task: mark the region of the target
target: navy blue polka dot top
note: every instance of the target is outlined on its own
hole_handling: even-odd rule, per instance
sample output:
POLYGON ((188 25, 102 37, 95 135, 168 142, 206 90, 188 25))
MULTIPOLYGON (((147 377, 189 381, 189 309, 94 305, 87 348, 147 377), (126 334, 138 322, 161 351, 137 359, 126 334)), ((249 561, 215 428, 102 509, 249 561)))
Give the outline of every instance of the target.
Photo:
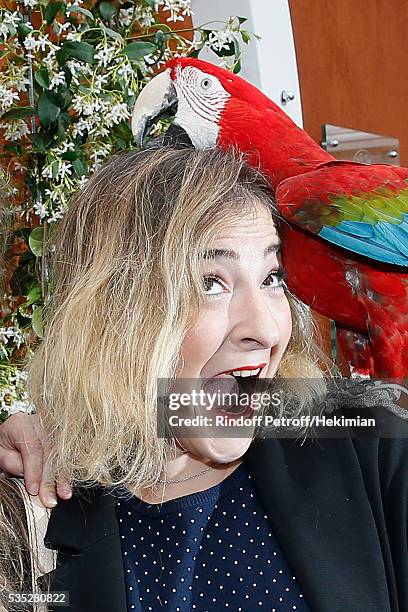
POLYGON ((149 504, 133 496, 127 499, 118 496, 117 507, 129 611, 146 612, 162 609, 173 612, 232 610, 236 612, 251 612, 255 610, 266 610, 270 612, 311 612, 293 573, 284 557, 258 499, 244 462, 238 468, 219 484, 206 490, 159 504, 149 504))

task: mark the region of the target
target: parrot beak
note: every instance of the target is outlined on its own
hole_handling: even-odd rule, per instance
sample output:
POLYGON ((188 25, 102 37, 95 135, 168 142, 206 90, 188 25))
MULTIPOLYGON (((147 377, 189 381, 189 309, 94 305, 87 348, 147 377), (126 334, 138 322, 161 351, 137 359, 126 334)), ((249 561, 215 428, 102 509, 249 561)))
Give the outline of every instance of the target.
POLYGON ((167 111, 174 111, 177 107, 177 97, 176 90, 172 82, 170 74, 170 69, 166 69, 151 79, 138 96, 132 114, 132 130, 135 142, 142 147, 143 138, 147 128, 157 119, 167 111))

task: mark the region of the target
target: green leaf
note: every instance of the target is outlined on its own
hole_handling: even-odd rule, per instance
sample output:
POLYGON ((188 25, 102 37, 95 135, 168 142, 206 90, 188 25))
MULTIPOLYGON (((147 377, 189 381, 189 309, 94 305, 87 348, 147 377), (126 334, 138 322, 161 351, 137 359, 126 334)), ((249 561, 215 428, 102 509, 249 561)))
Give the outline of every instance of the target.
POLYGON ((104 31, 106 34, 112 38, 117 39, 123 41, 123 38, 120 33, 115 31, 111 29, 106 26, 101 22, 100 21, 100 26, 104 31))
POLYGON ((49 135, 43 132, 39 132, 31 134, 31 140, 36 149, 40 151, 45 151, 48 149, 52 142, 52 136, 49 135))
POLYGON ((42 255, 43 233, 43 226, 37 226, 30 234, 28 242, 31 250, 34 254, 38 257, 42 255))
POLYGON ((32 30, 32 28, 31 28, 22 22, 21 21, 18 25, 18 35, 21 37, 25 38, 32 30))
POLYGON ((48 5, 44 13, 44 17, 47 22, 48 25, 52 24, 58 12, 61 11, 62 15, 64 12, 64 2, 53 2, 49 4, 48 5))
POLYGON ((88 167, 85 161, 81 159, 77 159, 72 162, 72 165, 77 176, 80 177, 88 174, 88 167))
POLYGON ((127 45, 124 50, 124 54, 131 60, 140 60, 144 58, 144 57, 157 51, 157 46, 154 44, 149 42, 145 42, 139 41, 141 42, 133 42, 127 45))
POLYGON ((28 306, 41 300, 41 289, 40 284, 36 283, 29 292, 27 296, 27 302, 23 305, 28 306))
POLYGON ((27 59, 22 56, 19 56, 16 55, 10 59, 9 61, 13 64, 19 66, 23 64, 26 64, 27 60, 27 59))
POLYGON ((247 31, 243 30, 240 31, 240 32, 242 39, 245 44, 248 44, 250 41, 250 35, 247 31))
POLYGON ((56 121, 60 113, 60 108, 50 99, 49 92, 43 92, 40 97, 38 103, 38 114, 40 121, 43 126, 48 126, 55 121, 56 121))
POLYGON ((103 19, 108 20, 115 15, 116 11, 116 9, 114 5, 110 2, 101 2, 98 7, 100 12, 103 19))
POLYGON ((33 115, 36 110, 32 107, 27 106, 23 107, 16 107, 9 110, 0 116, 2 120, 15 119, 19 119, 27 117, 33 115))
POLYGON ((132 141, 133 137, 132 131, 128 123, 124 122, 122 122, 115 126, 113 131, 116 135, 122 139, 130 141, 132 141))
POLYGON ((68 113, 66 112, 62 112, 58 119, 57 128, 57 136, 58 138, 61 142, 65 140, 66 136, 66 131, 70 123, 70 118, 68 113))
POLYGON ((242 17, 238 16, 237 18, 240 25, 241 25, 247 21, 249 19, 245 17, 242 17))
POLYGON ((66 86, 60 85, 58 92, 55 93, 55 97, 52 101, 63 111, 68 109, 71 103, 73 97, 70 91, 66 86))
POLYGON ((233 73, 236 74, 240 72, 241 68, 241 62, 239 59, 235 64, 233 68, 233 73))
POLYGON ((74 161, 78 156, 79 152, 74 150, 70 150, 65 153, 61 155, 61 158, 68 161, 74 161))
POLYGON ((32 317, 32 327, 36 334, 41 338, 43 337, 44 332, 44 328, 42 314, 42 308, 40 307, 34 307, 32 317))
POLYGON ((83 14, 92 20, 94 20, 95 19, 92 13, 88 10, 82 7, 75 5, 73 5, 67 9, 67 13, 69 14, 73 12, 77 12, 83 14))
POLYGON ((155 35, 154 42, 160 50, 161 49, 162 49, 164 45, 165 38, 164 34, 162 30, 158 30, 155 35))
POLYGON ((115 136, 114 138, 115 142, 119 149, 127 149, 129 145, 129 143, 124 140, 120 138, 115 136))
POLYGON ((56 54, 57 59, 60 65, 63 65, 68 59, 73 58, 86 63, 93 64, 94 62, 94 49, 92 45, 86 42, 72 41, 68 41, 63 44, 61 48, 56 54))
POLYGON ((47 68, 43 67, 41 67, 34 73, 34 77, 36 81, 39 85, 45 89, 48 89, 50 84, 49 74, 47 68))

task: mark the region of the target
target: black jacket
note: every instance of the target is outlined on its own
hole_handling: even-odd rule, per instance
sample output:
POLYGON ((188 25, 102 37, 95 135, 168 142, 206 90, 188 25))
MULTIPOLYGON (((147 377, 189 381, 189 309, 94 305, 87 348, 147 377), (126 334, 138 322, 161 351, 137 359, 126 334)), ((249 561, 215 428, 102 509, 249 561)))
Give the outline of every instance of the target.
MULTIPOLYGON (((245 455, 245 461, 273 530, 313 612, 408 612, 408 439, 348 438, 313 440, 273 439, 255 440, 245 455)), ((99 487, 75 493, 70 501, 61 501, 52 512, 45 540, 47 547, 58 549, 58 565, 52 574, 51 591, 70 591, 70 606, 64 610, 87 612, 127 612, 125 586, 118 523, 116 518, 115 497, 99 487)))

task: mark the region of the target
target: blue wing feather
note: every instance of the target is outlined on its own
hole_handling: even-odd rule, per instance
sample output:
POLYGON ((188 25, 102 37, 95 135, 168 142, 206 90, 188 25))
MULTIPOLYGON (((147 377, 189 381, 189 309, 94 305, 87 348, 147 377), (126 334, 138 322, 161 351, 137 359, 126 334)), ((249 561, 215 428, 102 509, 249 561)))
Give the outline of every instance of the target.
POLYGON ((326 226, 322 228, 318 235, 322 238, 336 245, 347 249, 361 255, 375 259, 382 262, 400 266, 408 266, 408 215, 404 215, 404 222, 399 225, 392 224, 381 221, 375 225, 371 225, 364 223, 347 221, 340 223, 337 227, 326 226))

